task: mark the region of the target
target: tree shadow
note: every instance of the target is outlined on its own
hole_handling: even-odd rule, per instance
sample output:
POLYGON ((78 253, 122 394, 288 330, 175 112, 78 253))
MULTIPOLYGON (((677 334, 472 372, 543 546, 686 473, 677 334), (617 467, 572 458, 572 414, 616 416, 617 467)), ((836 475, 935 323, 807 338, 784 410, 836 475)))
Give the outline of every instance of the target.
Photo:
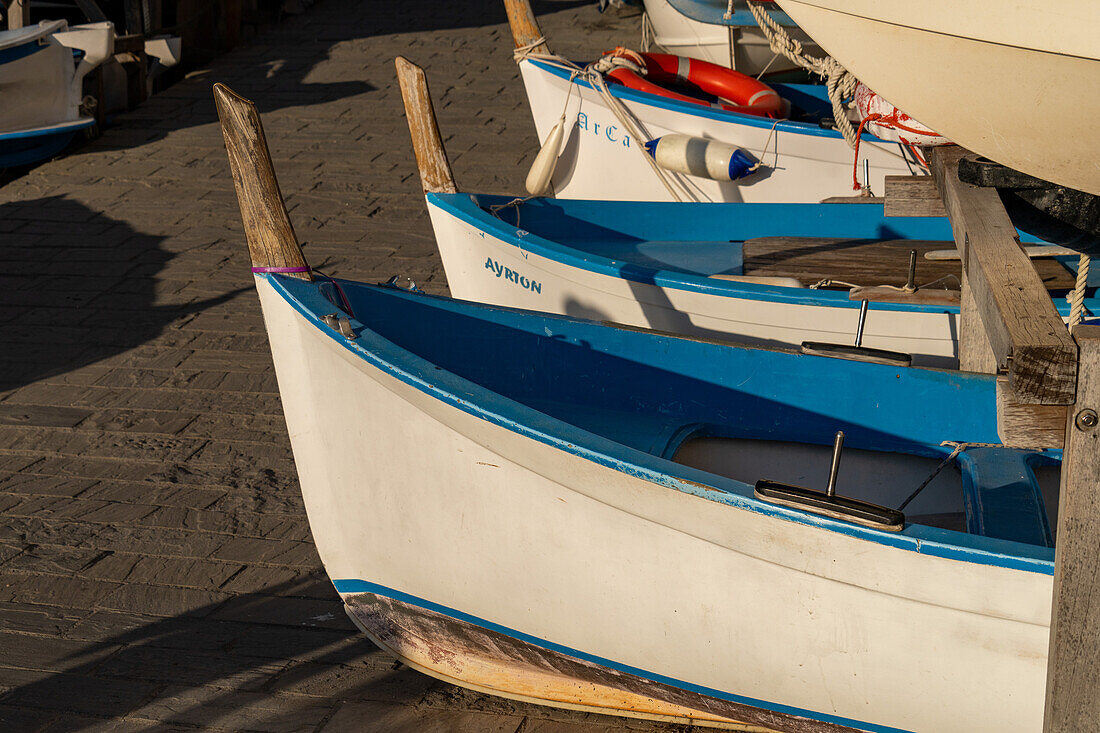
POLYGON ((168 326, 236 296, 242 289, 200 300, 167 292, 156 276, 175 255, 160 246, 165 238, 135 231, 128 223, 111 218, 61 195, 0 204, 0 221, 5 231, 0 237, 0 339, 0 390, 11 390, 40 379, 69 372, 140 346, 158 336, 168 326))

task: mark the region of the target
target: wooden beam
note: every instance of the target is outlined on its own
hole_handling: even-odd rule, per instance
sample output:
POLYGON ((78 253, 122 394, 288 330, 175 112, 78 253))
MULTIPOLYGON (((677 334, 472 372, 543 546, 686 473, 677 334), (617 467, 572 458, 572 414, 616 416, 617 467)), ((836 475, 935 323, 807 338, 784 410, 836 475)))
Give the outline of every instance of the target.
POLYGON ((923 216, 948 216, 944 207, 934 178, 927 176, 894 175, 885 177, 885 197, 884 212, 886 216, 912 217, 923 216))
POLYGON ((992 374, 998 372, 998 362, 984 328, 965 270, 961 274, 961 294, 960 313, 957 323, 957 330, 959 365, 960 370, 965 371, 992 374))
POLYGON ((1077 366, 1077 349, 1035 269, 1020 247, 1016 232, 995 189, 974 187, 958 180, 957 170, 959 158, 970 153, 955 146, 933 148, 931 165, 945 208, 949 213, 956 242, 974 301, 999 369, 1006 369, 1013 392, 1023 402, 1066 405, 1073 403, 1077 366))
POLYGON ((394 60, 415 155, 424 193, 456 193, 457 189, 448 157, 444 147, 423 69, 403 57, 399 56, 394 60))
POLYGON ((1061 449, 1065 441, 1065 425, 1068 406, 1031 404, 1019 401, 1013 392, 1006 377, 1001 376, 996 381, 997 423, 998 433, 1004 445, 1021 448, 1061 449))
MULTIPOLYGON (((289 220, 274 171, 262 125, 254 104, 218 82, 212 87, 225 141, 253 267, 270 268, 304 268, 308 266, 289 220)), ((312 281, 311 272, 287 273, 286 275, 312 281)))
POLYGON ((1076 402, 1070 410, 1066 423, 1066 439, 1061 472, 1053 598, 1044 725, 1044 733, 1084 733, 1094 731, 1100 717, 1100 556, 1100 427, 1097 423, 1100 412, 1100 326, 1077 326, 1073 334, 1080 350, 1076 402))
POLYGON ((532 53, 549 54, 550 50, 536 20, 529 0, 503 0, 515 47, 519 48, 539 43, 531 48, 532 53))
POLYGON ((7 19, 8 29, 13 30, 31 25, 30 14, 30 0, 10 0, 7 4, 7 19))

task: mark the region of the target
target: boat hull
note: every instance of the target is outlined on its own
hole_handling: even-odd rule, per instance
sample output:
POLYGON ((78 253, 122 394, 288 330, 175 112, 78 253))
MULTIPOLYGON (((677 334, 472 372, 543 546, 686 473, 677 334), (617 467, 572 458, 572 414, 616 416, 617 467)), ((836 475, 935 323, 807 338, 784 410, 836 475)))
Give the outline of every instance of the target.
MULTIPOLYGON (((667 0, 646 0, 644 4, 654 35, 654 42, 672 54, 694 58, 729 67, 753 77, 763 72, 771 74, 792 71, 798 68, 786 58, 773 52, 768 41, 751 16, 735 29, 736 40, 732 67, 730 53, 730 31, 728 26, 706 23, 690 18, 676 10, 667 0)), ((822 56, 820 48, 799 28, 786 28, 794 39, 800 41, 809 55, 822 56)), ((749 15, 747 9, 738 2, 737 13, 749 15)))
MULTIPOLYGON (((803 341, 852 344, 857 327, 859 302, 822 296, 808 288, 736 289, 721 281, 708 290, 663 285, 581 267, 533 252, 459 215, 437 198, 429 195, 427 204, 451 295, 460 299, 615 323, 704 338, 729 339, 761 346, 799 346, 803 341)), ((876 304, 865 324, 863 346, 911 354, 915 365, 957 368, 958 309, 949 307, 908 310, 894 305, 886 309, 876 304)))
MULTIPOLYGON (((968 731, 1037 730, 1041 724, 1053 565, 939 550, 936 541, 873 540, 863 531, 838 528, 826 520, 801 521, 782 508, 763 509, 752 500, 623 466, 483 410, 442 385, 429 365, 388 363, 384 343, 374 351, 346 341, 280 290, 276 279, 261 276, 257 281, 307 513, 320 556, 338 590, 356 614, 363 590, 401 600, 566 656, 709 697, 771 712, 778 730, 807 730, 801 719, 868 730, 968 731)), ((531 687, 514 675, 511 652, 488 655, 495 691, 556 704, 557 683, 531 687)), ((579 690, 580 704, 603 708, 602 696, 579 690)), ((706 725, 714 715, 679 712, 674 716, 706 725)), ((396 612, 382 612, 383 622, 396 624, 396 612)), ((452 633, 433 641, 453 647, 452 633)))
MULTIPOLYGON (((765 168, 739 181, 719 181, 669 172, 670 176, 684 184, 694 202, 816 202, 831 197, 853 195, 853 169, 858 169, 860 182, 868 181, 874 194, 883 194, 885 175, 909 175, 911 171, 895 144, 863 139, 857 167, 853 151, 839 134, 829 130, 737 114, 671 100, 617 86, 612 90, 632 113, 649 139, 675 133, 712 139, 740 147, 762 162, 765 168), (869 174, 865 178, 863 161, 867 161, 869 174)), ((539 139, 544 141, 561 117, 567 94, 571 94, 566 110, 567 134, 551 181, 553 194, 559 198, 654 201, 672 201, 672 196, 645 161, 638 141, 627 135, 600 95, 583 82, 570 82, 568 74, 562 74, 539 62, 524 60, 519 64, 539 139)))
POLYGON ((1006 13, 999 3, 975 4, 940 1, 915 6, 902 2, 815 0, 779 0, 783 10, 861 81, 922 123, 976 153, 1039 178, 1094 194, 1100 194, 1100 163, 1095 142, 1095 121, 1100 115, 1100 68, 1093 31, 1100 22, 1100 6, 1090 0, 1078 0, 1058 6, 1058 22, 1034 23, 1035 18, 1050 17, 1049 3, 1028 2, 1012 8, 1020 14, 1006 13))

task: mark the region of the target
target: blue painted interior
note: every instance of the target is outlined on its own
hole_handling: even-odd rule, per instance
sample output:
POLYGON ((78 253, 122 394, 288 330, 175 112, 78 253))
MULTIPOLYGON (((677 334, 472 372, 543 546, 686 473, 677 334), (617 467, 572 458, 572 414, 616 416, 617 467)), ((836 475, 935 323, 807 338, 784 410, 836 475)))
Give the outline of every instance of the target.
MULTIPOLYGON (((728 0, 668 0, 669 4, 680 13, 694 20, 713 25, 734 26, 757 26, 756 21, 744 2, 737 2, 734 7, 734 12, 730 18, 724 17, 728 7, 728 0)), ((782 26, 791 27, 795 26, 794 22, 784 13, 775 8, 768 8, 768 14, 782 26)))
POLYGON ((1030 544, 1053 547, 1054 541, 1041 491, 1032 468, 1051 459, 1031 451, 978 447, 962 452, 957 461, 962 472, 968 531, 986 536, 1023 541, 1030 544))
MULTIPOLYGON (((854 244, 881 239, 943 240, 945 249, 953 247, 953 235, 946 217, 886 217, 880 204, 804 204, 672 203, 533 199, 490 213, 489 208, 514 200, 504 196, 428 193, 428 203, 517 248, 576 268, 643 283, 734 298, 844 308, 859 308, 859 303, 848 299, 847 291, 814 290, 711 279, 707 276, 719 273, 739 274, 743 241, 757 237, 774 236, 847 238, 854 244)), ((873 302, 869 309, 958 313, 957 307, 873 302)), ((1100 303, 1094 296, 1085 300, 1089 312, 1097 313, 1100 303)), ((1063 297, 1054 300, 1062 315, 1068 316, 1069 306, 1063 297)), ((1034 236, 1020 233, 1022 242, 1039 243, 1034 236)))
POLYGON ((273 287, 320 330, 378 368, 455 407, 537 440, 627 473, 722 504, 816 526, 911 551, 1044 573, 1053 572, 1053 552, 1050 548, 911 524, 895 535, 755 500, 750 484, 667 461, 669 446, 686 434, 830 444, 835 430, 845 430, 849 447, 936 457, 948 455, 940 441, 998 442, 995 421, 995 381, 991 376, 925 369, 911 369, 739 347, 478 304, 341 281, 352 307, 357 338, 352 343, 322 324, 320 317, 335 310, 316 284, 268 274, 273 287))

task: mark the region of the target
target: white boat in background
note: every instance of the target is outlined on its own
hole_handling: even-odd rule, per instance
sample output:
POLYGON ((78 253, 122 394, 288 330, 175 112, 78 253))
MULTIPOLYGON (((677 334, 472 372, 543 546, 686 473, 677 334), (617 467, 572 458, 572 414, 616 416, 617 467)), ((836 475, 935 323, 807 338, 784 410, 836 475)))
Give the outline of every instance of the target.
POLYGON ((352 619, 377 643, 421 671, 476 690, 549 705, 744 730, 974 733, 1037 730, 1042 724, 1054 557, 1048 514, 1056 511, 1059 454, 972 445, 997 443, 994 376, 886 366, 727 345, 461 301, 312 276, 286 216, 254 106, 217 84, 215 89, 306 509, 318 552, 352 619), (928 483, 901 515, 896 507, 927 477, 928 483), (836 493, 801 489, 780 482, 826 486, 836 493), (937 472, 946 459, 960 470, 937 472))
MULTIPOLYGON (((910 355, 915 365, 957 368, 960 282, 946 270, 932 276, 912 274, 913 286, 939 279, 938 284, 906 290, 910 249, 954 249, 950 222, 944 217, 885 217, 882 204, 715 204, 574 200, 496 196, 458 191, 434 115, 424 70, 399 57, 398 74, 427 205, 451 295, 461 299, 605 321, 681 334, 763 345, 798 347, 804 342, 851 345, 860 330, 864 357, 870 349, 910 355), (769 240, 771 256, 797 261, 790 269, 748 270, 746 251, 769 240), (826 251, 831 262, 818 267, 814 279, 800 280, 789 273, 798 271, 798 257, 826 251), (859 261, 864 255, 886 265, 877 269, 878 281, 857 282, 876 273, 859 261), (820 277, 845 282, 842 289, 814 289, 820 277), (860 325, 861 300, 870 299, 865 323, 860 325), (862 269, 858 276, 846 269, 845 264, 862 269)), ((1060 272, 1062 287, 1071 287, 1079 258, 1072 254, 1042 265, 1044 275, 1053 285, 1060 272)), ((1089 313, 1100 312, 1100 301, 1090 296, 1084 303, 1089 313)), ((1056 299, 1064 318, 1069 316, 1069 303, 1056 299)), ((1021 232, 1022 242, 1039 241, 1021 232)))
POLYGON ((1032 176, 1093 194, 1100 194, 1100 149, 1096 129, 1100 113, 1100 4, 1094 0, 1018 0, 1012 3, 939 0, 915 3, 904 0, 777 0, 784 11, 824 49, 869 87, 932 129, 983 156, 1032 176))
MULTIPOLYGON (((645 142, 674 134, 716 141, 740 148, 762 165, 757 171, 739 180, 720 180, 666 171, 679 191, 679 200, 702 202, 817 202, 827 198, 852 195, 855 179, 875 193, 883 194, 885 176, 923 173, 902 146, 864 133, 857 157, 839 132, 831 129, 832 113, 824 86, 806 84, 774 84, 770 86, 792 105, 792 119, 777 120, 673 99, 615 84, 607 85, 609 94, 623 106, 646 138, 640 140, 628 133, 605 97, 586 80, 576 77, 566 68, 535 56, 518 61, 539 140, 546 141, 564 115, 565 131, 551 181, 551 193, 558 198, 648 201, 677 201, 646 159, 645 142)), ((527 47, 540 39, 528 2, 507 3, 515 47, 527 47)))
POLYGON ((80 114, 83 77, 113 54, 114 31, 112 23, 104 22, 69 27, 62 19, 14 30, 0 31, 0 167, 28 164, 47 158, 61 151, 77 131, 94 125, 94 119, 80 114))
MULTIPOLYGON (((781 55, 775 53, 748 8, 745 0, 736 0, 731 17, 725 18, 728 0, 644 0, 645 12, 656 44, 670 53, 703 60, 729 67, 753 76, 761 74, 771 75, 796 70, 797 66, 781 55)), ((811 55, 824 55, 818 46, 783 13, 772 10, 771 15, 811 55)))

